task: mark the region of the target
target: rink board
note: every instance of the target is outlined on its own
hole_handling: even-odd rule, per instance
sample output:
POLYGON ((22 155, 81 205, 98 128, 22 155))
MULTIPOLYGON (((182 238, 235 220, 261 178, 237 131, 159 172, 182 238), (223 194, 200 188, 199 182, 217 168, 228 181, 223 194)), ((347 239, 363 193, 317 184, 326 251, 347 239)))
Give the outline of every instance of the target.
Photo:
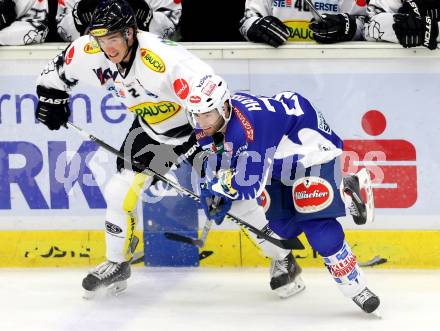
MULTIPOLYGON (((267 95, 286 90, 293 90, 307 97, 317 109, 323 110, 328 121, 356 156, 348 163, 350 171, 357 171, 360 166, 368 166, 375 176, 376 221, 364 231, 350 231, 359 228, 349 219, 339 219, 347 231, 348 240, 362 263, 378 255, 389 260, 379 268, 440 268, 440 207, 438 196, 440 160, 438 136, 438 106, 440 102, 440 50, 432 51, 422 48, 407 50, 397 45, 382 43, 351 43, 332 45, 285 45, 278 49, 252 43, 247 43, 187 45, 189 49, 209 62, 217 72, 226 78, 232 90, 267 95)), ((103 261, 105 252, 103 226, 105 215, 104 185, 114 173, 115 157, 70 130, 49 131, 36 121, 33 115, 36 102, 35 80, 49 59, 67 45, 36 45, 27 47, 2 47, 0 54, 0 215, 0 266, 38 267, 43 266, 88 266, 103 261)), ((118 148, 133 118, 109 91, 79 84, 72 95, 72 122, 118 148)), ((261 266, 268 263, 255 246, 230 222, 225 222, 211 233, 201 254, 200 267, 261 266)), ((323 262, 309 249, 295 252, 303 266, 320 267, 323 262)), ((158 187, 148 198, 147 204, 164 196, 177 200, 178 193, 173 189, 158 187)), ((184 226, 195 233, 205 221, 190 218, 184 226)), ((158 222, 150 222, 153 214, 143 215, 144 222, 156 231, 158 222)), ((158 248, 166 255, 169 248, 159 243, 158 248)), ((160 237, 160 233, 152 232, 152 236, 160 237)), ((144 249, 142 239, 139 251, 144 249)), ((181 232, 182 227, 173 227, 181 232)))
MULTIPOLYGON (((0 267, 60 267, 93 266, 104 260, 105 252, 104 231, 1 231, 0 236, 0 267)), ((347 238, 360 262, 365 262, 377 256, 387 259, 386 263, 376 266, 380 268, 399 268, 440 269, 440 231, 393 231, 389 230, 371 231, 353 231, 347 231, 347 238)), ((253 267, 268 266, 269 260, 263 257, 259 249, 242 231, 217 231, 210 231, 205 247, 200 250, 200 267, 253 267)), ((306 249, 293 251, 302 267, 322 267, 322 259, 314 253, 302 234, 301 239, 306 249)), ((136 251, 143 252, 142 239, 136 251)), ((138 231, 137 235, 142 238, 142 232, 138 231)), ((167 254, 164 246, 162 254, 167 254)))

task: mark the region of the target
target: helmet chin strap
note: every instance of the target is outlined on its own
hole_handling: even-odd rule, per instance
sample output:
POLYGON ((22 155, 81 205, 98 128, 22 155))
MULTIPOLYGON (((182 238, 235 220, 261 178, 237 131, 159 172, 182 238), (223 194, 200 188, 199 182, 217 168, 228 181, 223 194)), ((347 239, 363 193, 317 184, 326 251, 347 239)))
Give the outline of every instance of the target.
POLYGON ((133 46, 133 43, 130 47, 128 44, 128 28, 125 32, 124 30, 124 38, 126 42, 127 48, 127 49, 125 54, 120 62, 120 63, 124 62, 124 60, 128 57, 133 46))

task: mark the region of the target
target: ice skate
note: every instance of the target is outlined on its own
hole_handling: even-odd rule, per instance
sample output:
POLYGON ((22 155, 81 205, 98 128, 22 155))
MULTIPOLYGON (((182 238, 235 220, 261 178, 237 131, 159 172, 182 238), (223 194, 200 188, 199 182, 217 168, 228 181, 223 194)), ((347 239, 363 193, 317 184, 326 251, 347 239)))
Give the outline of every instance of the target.
POLYGON ((371 313, 375 311, 378 307, 380 305, 380 301, 379 297, 372 292, 371 292, 366 286, 365 289, 360 293, 351 299, 361 308, 361 309, 367 313, 371 313))
POLYGON ((83 279, 82 285, 84 289, 83 299, 92 299, 100 288, 107 288, 109 293, 116 295, 127 288, 127 279, 131 276, 130 262, 117 263, 109 261, 106 261, 99 265, 83 279))
POLYGON ((351 203, 349 207, 350 214, 352 215, 353 219, 356 224, 361 225, 373 222, 374 218, 374 200, 373 193, 371 185, 371 179, 369 173, 367 169, 364 168, 356 174, 352 174, 344 177, 343 182, 344 187, 343 188, 344 193, 351 198, 351 203), (362 198, 361 191, 362 188, 365 189, 367 201, 365 203, 362 198))
POLYGON ((305 285, 300 275, 302 271, 301 267, 297 264, 295 259, 292 253, 289 253, 284 259, 278 260, 272 260, 271 265, 270 271, 271 277, 270 283, 271 289, 275 291, 280 298, 286 298, 300 292, 305 289, 305 285))

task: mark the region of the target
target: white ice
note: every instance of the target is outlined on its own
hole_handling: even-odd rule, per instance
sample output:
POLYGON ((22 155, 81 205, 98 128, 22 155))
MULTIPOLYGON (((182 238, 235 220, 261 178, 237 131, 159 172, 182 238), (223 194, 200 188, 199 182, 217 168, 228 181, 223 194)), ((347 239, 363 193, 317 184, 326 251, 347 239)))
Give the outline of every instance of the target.
POLYGON ((381 298, 380 317, 363 313, 351 300, 342 296, 325 269, 304 269, 303 276, 307 289, 303 292, 288 299, 279 299, 268 287, 268 270, 261 268, 252 269, 160 268, 135 267, 132 271, 128 289, 117 297, 103 295, 91 301, 82 299, 81 281, 87 269, 0 269, 0 331, 33 330, 112 331, 116 330, 175 331, 258 331, 314 330, 337 331, 385 330, 390 331, 440 331, 440 270, 429 271, 409 270, 377 270, 365 267, 370 287, 381 298))

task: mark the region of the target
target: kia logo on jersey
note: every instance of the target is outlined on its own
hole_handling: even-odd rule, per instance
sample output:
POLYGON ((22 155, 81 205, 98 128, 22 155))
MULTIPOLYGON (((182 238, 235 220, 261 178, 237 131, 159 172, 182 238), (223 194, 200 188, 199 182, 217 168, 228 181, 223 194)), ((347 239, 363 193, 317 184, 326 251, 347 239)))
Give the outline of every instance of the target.
POLYGON ((298 212, 305 213, 312 213, 320 211, 328 207, 332 203, 334 194, 333 195, 333 190, 329 182, 322 178, 310 176, 308 177, 301 178, 295 181, 292 188, 293 200, 295 208, 298 212))
POLYGON ((179 98, 183 100, 186 99, 189 93, 189 86, 186 80, 181 78, 177 79, 173 82, 173 87, 176 94, 179 98))

